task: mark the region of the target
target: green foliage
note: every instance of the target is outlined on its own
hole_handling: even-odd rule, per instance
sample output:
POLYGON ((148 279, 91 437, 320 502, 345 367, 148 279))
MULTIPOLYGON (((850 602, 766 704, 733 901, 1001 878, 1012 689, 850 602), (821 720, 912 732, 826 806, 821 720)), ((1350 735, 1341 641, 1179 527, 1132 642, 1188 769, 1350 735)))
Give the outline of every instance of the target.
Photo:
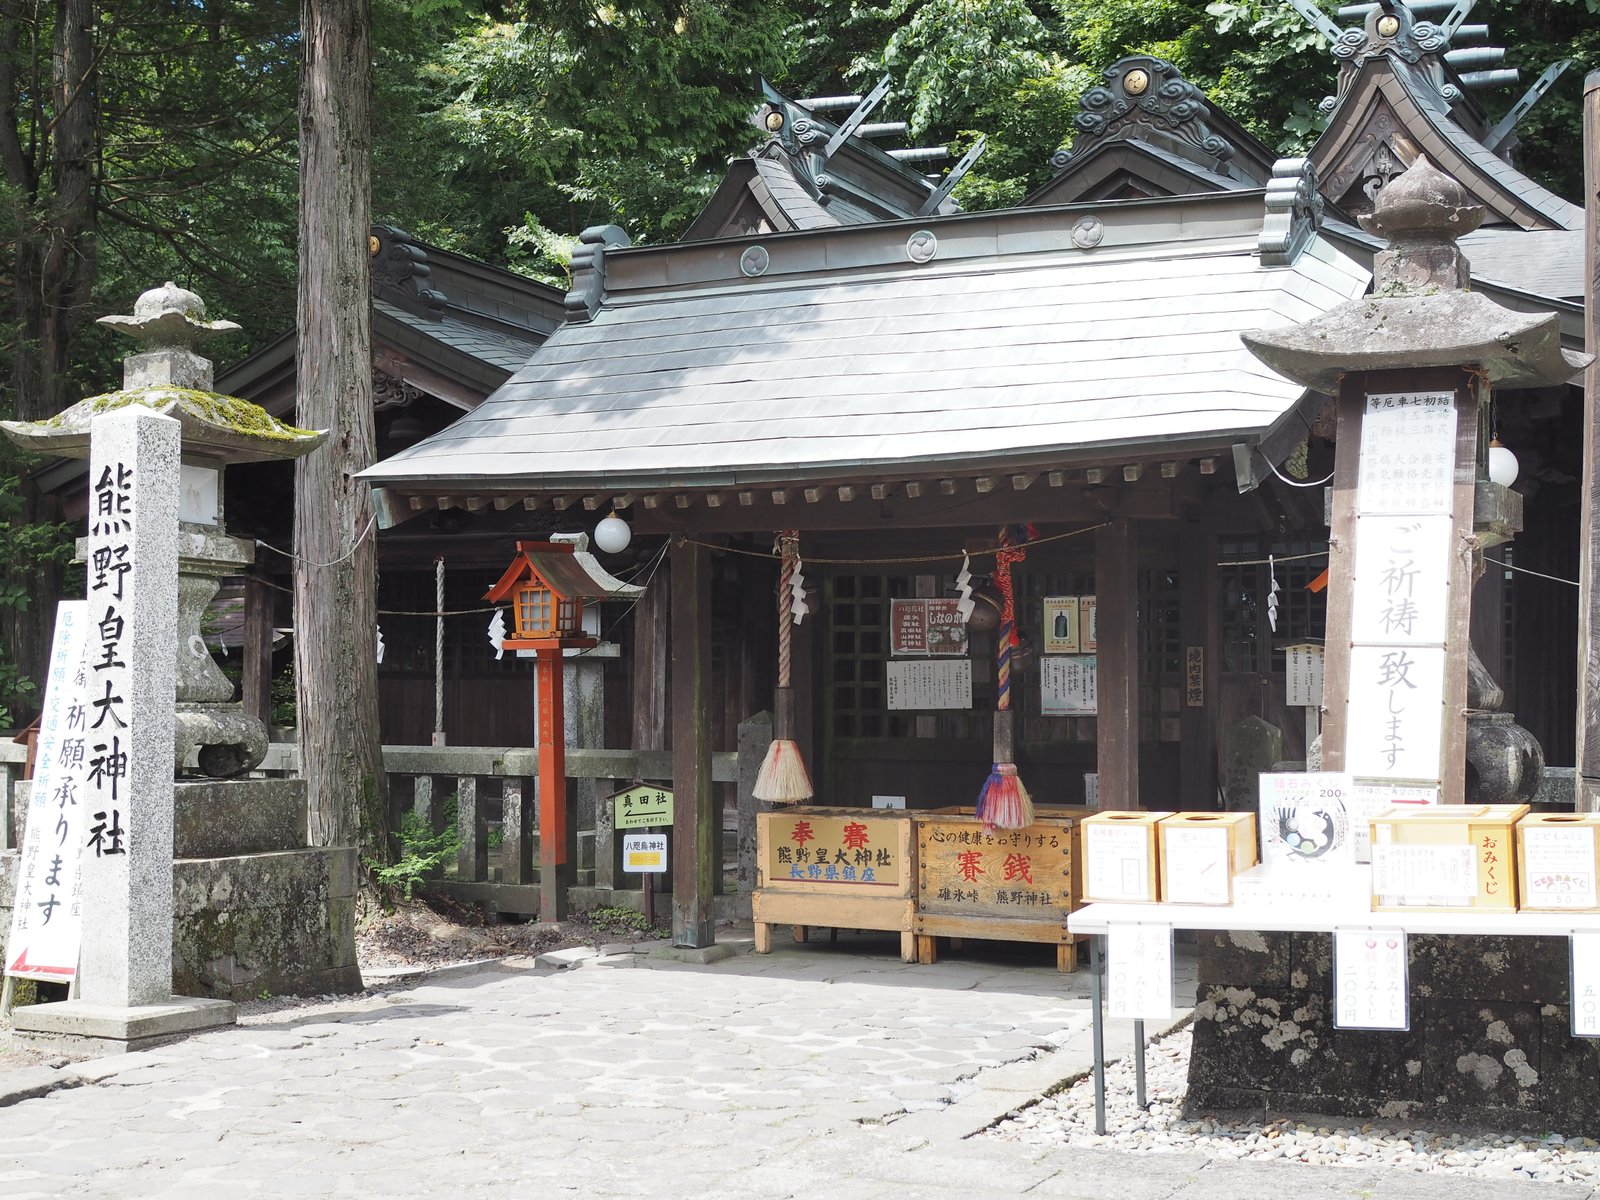
POLYGON ((297 685, 292 658, 272 679, 269 687, 270 713, 270 723, 275 726, 293 727, 297 720, 297 685))
POLYGON ((443 831, 436 834, 416 812, 407 812, 403 815, 398 833, 400 852, 392 864, 384 864, 370 857, 363 860, 378 886, 390 897, 398 896, 408 902, 413 899, 414 891, 422 882, 439 874, 445 864, 456 856, 461 842, 456 827, 456 799, 453 794, 444 805, 443 831))
POLYGON ((670 929, 649 925, 642 912, 626 907, 599 907, 586 914, 598 933, 619 937, 650 938, 666 937, 671 935, 670 929))

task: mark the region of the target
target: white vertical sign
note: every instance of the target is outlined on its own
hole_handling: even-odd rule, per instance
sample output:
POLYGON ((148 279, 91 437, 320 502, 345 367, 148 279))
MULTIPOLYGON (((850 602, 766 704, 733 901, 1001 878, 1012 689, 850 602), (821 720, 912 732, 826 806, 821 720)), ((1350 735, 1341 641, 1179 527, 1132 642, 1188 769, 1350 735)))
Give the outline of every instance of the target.
MULTIPOLYGON (((87 604, 82 601, 59 602, 35 755, 35 764, 10 931, 6 947, 5 974, 39 980, 70 981, 76 973, 82 925, 79 904, 79 863, 84 825, 85 746, 90 720, 86 703, 84 650, 86 642, 87 604)), ((0 804, 9 803, 9 797, 0 794, 0 804)))
POLYGON ((1571 977, 1570 1004, 1571 1032, 1574 1037, 1600 1037, 1600 931, 1574 931, 1570 938, 1570 955, 1571 977))
POLYGON ((1441 779, 1447 630, 1454 545, 1453 524, 1455 445, 1458 425, 1453 392, 1373 394, 1366 397, 1361 436, 1352 598, 1352 635, 1344 764, 1352 774, 1380 779, 1434 781, 1441 779))
POLYGON ((1408 991, 1408 947, 1404 929, 1383 929, 1335 929, 1333 935, 1335 986, 1335 1027, 1345 1029, 1409 1030, 1408 991))
POLYGON ((1162 1020, 1171 1018, 1173 1010, 1173 937, 1171 927, 1166 925, 1110 923, 1107 928, 1107 990, 1108 1012, 1113 1019, 1162 1020))

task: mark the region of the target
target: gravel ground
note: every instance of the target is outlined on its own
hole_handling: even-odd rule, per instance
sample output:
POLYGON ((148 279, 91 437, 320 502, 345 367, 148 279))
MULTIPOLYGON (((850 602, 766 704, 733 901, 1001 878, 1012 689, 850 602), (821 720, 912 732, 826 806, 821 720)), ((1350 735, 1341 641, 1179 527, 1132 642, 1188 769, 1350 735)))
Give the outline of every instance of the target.
POLYGON ((1103 1136, 1093 1133, 1093 1080, 1089 1076, 992 1127, 984 1136, 1044 1146, 1096 1147, 1157 1153, 1200 1151, 1219 1159, 1272 1160, 1357 1167, 1388 1167, 1415 1171, 1593 1185, 1600 1177, 1600 1142, 1553 1133, 1510 1135, 1372 1122, 1336 1124, 1337 1118, 1278 1119, 1263 1123, 1206 1116, 1191 1121, 1182 1115, 1191 1039, 1185 1028, 1150 1046, 1147 1055, 1147 1112, 1137 1109, 1134 1099, 1134 1073, 1131 1058, 1112 1064, 1107 1071, 1107 1127, 1111 1132, 1103 1136))

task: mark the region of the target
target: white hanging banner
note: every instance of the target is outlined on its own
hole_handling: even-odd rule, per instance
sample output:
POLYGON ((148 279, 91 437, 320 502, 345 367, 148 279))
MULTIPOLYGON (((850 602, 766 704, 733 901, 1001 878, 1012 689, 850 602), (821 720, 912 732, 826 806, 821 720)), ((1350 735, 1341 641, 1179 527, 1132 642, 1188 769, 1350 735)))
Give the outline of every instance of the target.
MULTIPOLYGON (((59 602, 35 757, 35 764, 9 938, 6 945, 5 974, 34 980, 70 981, 76 973, 80 949, 79 864, 85 840, 84 803, 80 802, 87 774, 86 740, 96 723, 89 711, 85 656, 89 623, 86 601, 59 602)), ((106 704, 101 701, 95 715, 104 719, 106 704)))
POLYGON ((1108 1014, 1112 1019, 1169 1020, 1173 1012, 1173 938, 1171 926, 1111 923, 1107 926, 1107 994, 1108 1014))
POLYGON ((1570 963, 1571 971, 1570 1014, 1572 1035, 1576 1037, 1600 1038, 1600 931, 1574 931, 1570 937, 1570 963))

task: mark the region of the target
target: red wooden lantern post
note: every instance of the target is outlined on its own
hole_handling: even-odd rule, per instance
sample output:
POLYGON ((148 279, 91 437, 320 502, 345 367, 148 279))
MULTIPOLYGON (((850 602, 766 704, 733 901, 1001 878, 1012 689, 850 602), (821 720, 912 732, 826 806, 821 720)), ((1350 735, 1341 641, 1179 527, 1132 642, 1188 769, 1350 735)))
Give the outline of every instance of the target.
POLYGON ((567 801, 565 775, 564 679, 563 651, 595 647, 598 640, 583 633, 584 602, 597 601, 612 593, 579 562, 572 543, 517 542, 518 556, 484 599, 493 602, 509 602, 513 615, 513 630, 503 641, 505 648, 535 651, 536 700, 537 796, 539 842, 540 920, 560 920, 565 916, 566 898, 561 869, 567 862, 567 801))

